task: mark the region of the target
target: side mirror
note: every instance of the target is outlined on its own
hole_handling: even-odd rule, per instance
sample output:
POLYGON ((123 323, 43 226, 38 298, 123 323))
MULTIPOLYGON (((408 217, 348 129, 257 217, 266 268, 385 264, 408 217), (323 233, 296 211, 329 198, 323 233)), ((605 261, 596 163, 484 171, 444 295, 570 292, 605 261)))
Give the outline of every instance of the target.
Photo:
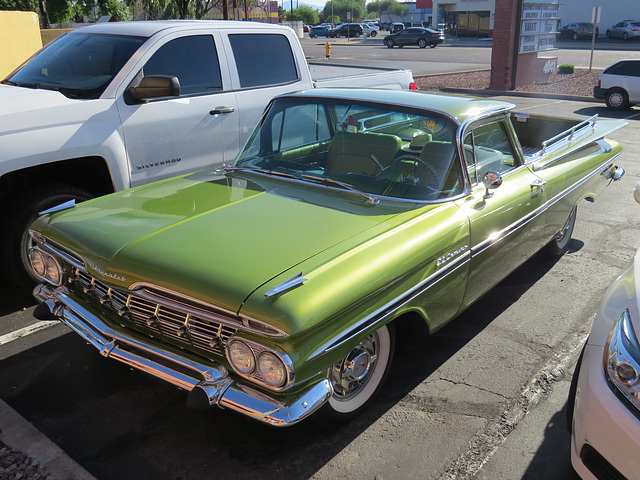
POLYGON ((132 87, 129 88, 129 92, 134 99, 138 101, 145 101, 152 99, 167 97, 176 97, 180 95, 180 84, 177 77, 167 76, 146 76, 142 78, 138 86, 132 87))
POLYGON ((495 189, 501 186, 503 180, 501 175, 497 172, 493 171, 489 171, 484 175, 482 180, 486 190, 484 197, 485 199, 493 196, 493 192, 490 192, 490 190, 495 189))

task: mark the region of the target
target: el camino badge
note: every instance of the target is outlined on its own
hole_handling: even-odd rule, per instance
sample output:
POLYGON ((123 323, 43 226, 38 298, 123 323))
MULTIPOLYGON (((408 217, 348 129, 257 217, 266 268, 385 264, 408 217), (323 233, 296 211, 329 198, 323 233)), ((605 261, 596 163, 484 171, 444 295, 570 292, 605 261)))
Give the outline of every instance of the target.
POLYGON ((450 261, 468 249, 468 245, 465 245, 453 252, 448 253, 445 255, 437 259, 436 265, 439 267, 450 261))
POLYGON ((101 269, 97 266, 94 264, 89 264, 90 268, 94 270, 98 273, 103 277, 105 277, 122 282, 126 282, 126 278, 113 273, 109 273, 101 269))

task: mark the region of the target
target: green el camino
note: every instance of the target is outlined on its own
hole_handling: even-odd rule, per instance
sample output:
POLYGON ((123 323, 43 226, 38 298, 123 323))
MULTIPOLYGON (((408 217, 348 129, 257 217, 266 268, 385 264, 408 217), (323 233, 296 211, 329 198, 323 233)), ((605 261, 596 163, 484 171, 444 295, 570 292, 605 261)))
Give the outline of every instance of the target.
POLYGON ((393 357, 396 325, 410 318, 420 317, 430 333, 440 329, 541 248, 561 256, 571 237, 579 200, 592 200, 611 182, 625 173, 613 164, 622 147, 604 136, 625 123, 593 118, 584 121, 513 113, 513 104, 484 99, 419 92, 353 89, 317 89, 274 98, 233 166, 213 168, 46 212, 31 226, 31 266, 42 282, 35 290, 37 318, 59 318, 107 357, 113 358, 188 390, 187 403, 195 407, 221 406, 273 425, 288 426, 314 414, 339 423, 364 410, 382 387, 393 357))

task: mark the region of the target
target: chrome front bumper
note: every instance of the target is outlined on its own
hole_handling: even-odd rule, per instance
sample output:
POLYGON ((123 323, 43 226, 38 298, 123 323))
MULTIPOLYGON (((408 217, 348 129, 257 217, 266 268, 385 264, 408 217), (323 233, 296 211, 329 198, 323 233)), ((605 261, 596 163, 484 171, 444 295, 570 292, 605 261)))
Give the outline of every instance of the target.
POLYGON ((303 392, 296 395, 283 395, 280 399, 275 399, 246 385, 239 384, 229 376, 227 369, 222 365, 211 366, 196 362, 176 353, 158 348, 138 340, 127 334, 112 329, 87 309, 69 297, 65 288, 54 288, 44 285, 39 285, 33 290, 36 299, 46 305, 52 316, 62 321, 97 349, 103 356, 117 360, 139 370, 143 371, 191 392, 187 400, 188 404, 212 406, 233 410, 266 423, 277 426, 287 426, 301 421, 322 406, 332 394, 332 387, 326 378, 303 392))

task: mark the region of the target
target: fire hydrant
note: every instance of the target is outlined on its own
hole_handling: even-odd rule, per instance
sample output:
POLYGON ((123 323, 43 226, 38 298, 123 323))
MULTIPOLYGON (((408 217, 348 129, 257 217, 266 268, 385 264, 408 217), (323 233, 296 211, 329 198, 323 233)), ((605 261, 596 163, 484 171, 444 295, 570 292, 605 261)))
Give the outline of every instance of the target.
POLYGON ((331 46, 329 42, 327 41, 325 45, 326 58, 329 59, 331 55, 331 46))

